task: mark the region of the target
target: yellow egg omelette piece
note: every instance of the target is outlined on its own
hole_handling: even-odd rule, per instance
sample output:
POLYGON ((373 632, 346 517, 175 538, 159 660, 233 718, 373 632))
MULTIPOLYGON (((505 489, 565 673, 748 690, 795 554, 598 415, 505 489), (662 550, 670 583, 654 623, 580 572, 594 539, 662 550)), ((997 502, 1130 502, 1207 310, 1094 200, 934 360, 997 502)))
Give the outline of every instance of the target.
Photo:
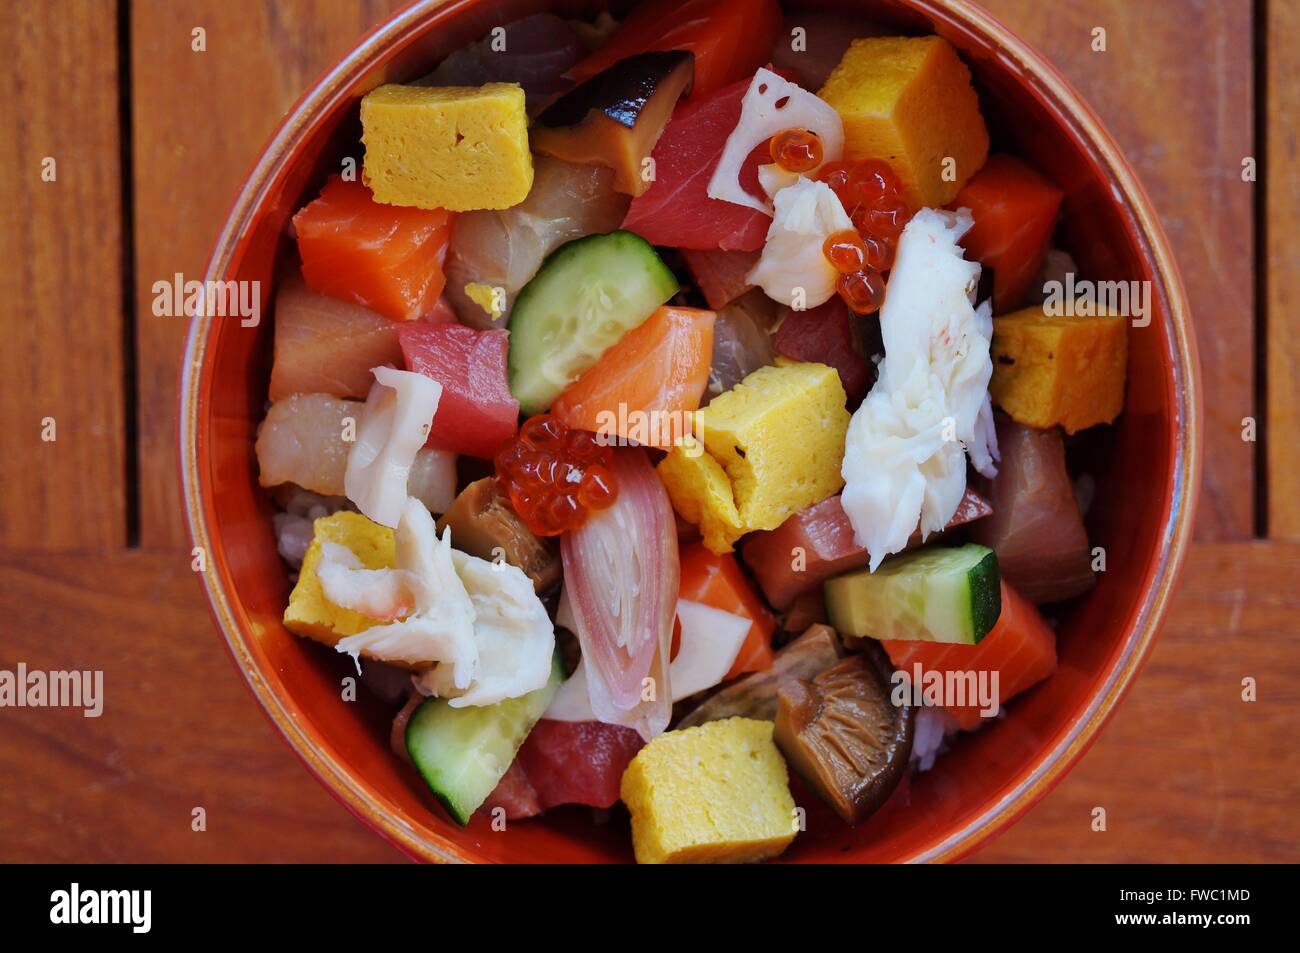
POLYGON ((675 446, 658 468, 676 510, 686 519, 700 526, 707 549, 719 553, 731 551, 737 538, 750 531, 775 529, 789 516, 836 493, 842 486, 841 467, 850 415, 845 407, 846 397, 837 371, 827 365, 778 358, 777 364, 757 370, 695 414, 695 432, 708 454, 691 456, 691 445, 675 446))
POLYGON ((774 723, 737 717, 661 734, 639 751, 621 778, 621 797, 630 811, 635 855, 638 863, 731 863, 763 860, 781 854, 793 840, 798 828, 795 803, 789 789, 787 767, 773 740, 774 723))
POLYGON ((987 158, 989 139, 968 69, 948 42, 937 36, 919 37, 873 37, 854 40, 818 95, 840 113, 845 133, 844 160, 851 161, 872 158, 887 161, 902 183, 906 200, 913 207, 942 207, 952 201, 968 179, 980 169, 987 158))
POLYGON ((316 640, 332 647, 341 639, 383 623, 330 602, 325 596, 316 570, 321 558, 321 540, 329 540, 344 546, 354 553, 367 569, 395 568, 395 540, 393 530, 372 521, 361 514, 349 511, 341 511, 332 515, 315 519, 313 526, 313 538, 305 556, 298 580, 291 594, 283 619, 284 625, 295 634, 316 640))
POLYGON ((993 373, 989 387, 993 402, 1019 423, 1038 428, 1061 426, 1068 434, 1114 420, 1123 409, 1127 361, 1127 320, 1119 315, 1049 316, 1037 305, 995 319, 992 343, 993 373))
POLYGON ((524 92, 517 83, 491 83, 481 87, 418 87, 387 84, 364 96, 360 110, 365 150, 363 179, 379 203, 458 211, 508 208, 522 202, 532 187, 533 175, 524 92))

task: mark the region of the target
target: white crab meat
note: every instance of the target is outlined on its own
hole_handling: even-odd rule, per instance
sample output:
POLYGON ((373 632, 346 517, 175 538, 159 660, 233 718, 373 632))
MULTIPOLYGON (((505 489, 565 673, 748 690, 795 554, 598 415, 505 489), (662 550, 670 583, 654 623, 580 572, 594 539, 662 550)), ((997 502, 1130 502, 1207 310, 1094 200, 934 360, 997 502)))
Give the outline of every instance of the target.
POLYGON ((997 447, 987 386, 992 374, 990 347, 992 324, 989 306, 972 307, 981 266, 964 260, 958 241, 973 224, 968 209, 952 213, 922 208, 903 231, 880 315, 885 357, 880 364, 877 382, 850 422, 842 468, 845 485, 841 500, 859 544, 869 551, 873 571, 885 556, 902 550, 918 527, 923 536, 942 529, 953 516, 966 488, 965 450, 979 473, 996 476, 997 447))
POLYGON ((419 500, 409 497, 403 508, 395 536, 397 570, 349 570, 355 573, 364 573, 355 584, 333 584, 336 598, 326 591, 327 599, 364 614, 369 595, 348 601, 346 592, 362 590, 363 585, 405 587, 414 610, 403 620, 375 626, 339 640, 336 649, 347 654, 418 666, 434 663, 449 691, 464 692, 469 690, 479 671, 480 661, 475 629, 476 613, 470 597, 454 566, 449 528, 439 540, 432 516, 419 500), (376 585, 377 575, 387 573, 391 582, 376 585))
MULTIPOLYGON (((449 527, 439 539, 430 511, 414 496, 406 502, 395 536, 397 569, 367 571, 350 551, 328 553, 328 585, 322 575, 326 597, 342 606, 378 618, 389 617, 370 610, 409 615, 399 621, 373 627, 339 641, 337 651, 392 662, 433 666, 416 678, 416 687, 426 694, 449 698, 452 708, 489 705, 542 688, 549 677, 555 633, 547 611, 536 594, 531 579, 516 566, 484 560, 452 549, 449 527)), ((322 567, 327 563, 323 545, 322 567)))

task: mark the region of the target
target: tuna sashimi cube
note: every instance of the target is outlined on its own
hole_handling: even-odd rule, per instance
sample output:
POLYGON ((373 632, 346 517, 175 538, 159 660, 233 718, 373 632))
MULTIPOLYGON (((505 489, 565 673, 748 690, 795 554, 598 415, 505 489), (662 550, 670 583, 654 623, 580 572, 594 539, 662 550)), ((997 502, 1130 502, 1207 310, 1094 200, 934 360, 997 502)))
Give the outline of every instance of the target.
POLYGON ((498 809, 502 810, 507 820, 525 819, 540 814, 543 808, 539 800, 538 794, 517 757, 498 784, 479 809, 479 812, 491 816, 498 809))
POLYGON ((532 730, 518 753, 517 762, 522 766, 544 809, 571 803, 610 808, 619 799, 620 780, 629 763, 645 742, 634 729, 595 721, 573 722, 542 719, 532 730))
MULTIPOLYGON (((778 353, 793 360, 816 362, 834 367, 838 372, 850 404, 858 405, 874 383, 876 376, 875 366, 859 354, 854 346, 850 314, 842 298, 836 295, 820 306, 806 310, 787 309, 772 339, 773 348, 778 353)), ((856 320, 875 320, 864 317, 856 320)))
MULTIPOLYGON (((784 610, 800 595, 814 589, 831 577, 869 564, 869 554, 854 541, 853 528, 841 505, 840 496, 834 496, 796 513, 774 530, 751 534, 742 546, 742 557, 775 609, 784 610), (801 549, 805 555, 802 562, 794 558, 801 549)), ((954 515, 945 528, 952 528, 988 515, 993 510, 988 502, 974 490, 968 488, 954 515)), ((917 532, 912 538, 912 545, 921 540, 917 532)))
MULTIPOLYGON (((707 197, 708 184, 728 138, 740 119, 742 99, 751 82, 748 78, 709 95, 679 104, 653 151, 654 182, 646 192, 633 200, 622 227, 640 235, 653 244, 681 248, 755 251, 763 247, 771 217, 752 208, 707 197)), ((742 174, 741 184, 758 195, 757 167, 763 157, 751 155, 742 174)))
POLYGON ((397 330, 407 369, 432 378, 442 385, 441 399, 431 427, 427 446, 490 459, 502 443, 517 431, 519 403, 510 393, 506 370, 508 332, 504 330, 479 331, 456 324, 435 325, 417 323, 403 325, 397 330))
POLYGON ((703 294, 710 308, 717 311, 739 298, 754 286, 746 279, 759 260, 759 252, 687 249, 683 251, 682 256, 693 278, 703 294))

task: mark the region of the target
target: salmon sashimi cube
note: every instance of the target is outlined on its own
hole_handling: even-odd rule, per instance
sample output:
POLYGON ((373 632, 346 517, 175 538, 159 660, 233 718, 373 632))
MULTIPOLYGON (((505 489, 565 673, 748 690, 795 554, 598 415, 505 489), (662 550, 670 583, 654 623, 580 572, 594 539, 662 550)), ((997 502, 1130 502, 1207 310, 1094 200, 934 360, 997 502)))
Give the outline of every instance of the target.
POLYGON ((1064 193, 1028 165, 1008 155, 993 155, 965 185, 950 205, 953 209, 970 208, 975 223, 961 241, 968 257, 993 271, 993 301, 995 314, 1002 314, 1015 309, 1022 304, 1046 255, 1064 193))
MULTIPOLYGON (((1034 606, 1003 579, 1001 586, 1001 613, 992 630, 975 645, 951 644, 917 641, 880 640, 894 667, 912 678, 919 663, 922 673, 935 672, 998 672, 998 706, 1055 672, 1057 661, 1055 634, 1034 606)), ((974 729, 981 721, 981 711, 977 705, 945 707, 963 729, 974 729)))
POLYGON ((626 334, 593 365, 563 391, 551 406, 551 414, 568 426, 659 447, 671 447, 689 430, 689 414, 697 409, 708 381, 715 315, 712 311, 664 305, 626 334))
POLYGON ((413 321, 434 314, 445 284, 443 262, 451 233, 453 214, 443 209, 427 210, 376 203, 366 185, 336 176, 330 177, 319 197, 298 212, 293 220, 307 285, 320 293, 362 305, 392 320, 413 321))

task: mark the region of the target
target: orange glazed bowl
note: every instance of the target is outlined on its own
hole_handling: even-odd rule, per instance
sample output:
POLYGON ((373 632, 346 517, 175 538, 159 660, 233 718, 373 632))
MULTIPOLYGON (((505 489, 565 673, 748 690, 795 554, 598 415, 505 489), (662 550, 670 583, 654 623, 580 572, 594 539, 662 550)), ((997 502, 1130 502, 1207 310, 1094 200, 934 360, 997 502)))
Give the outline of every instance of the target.
MULTIPOLYGON (((1085 444, 1097 488, 1087 522, 1092 544, 1105 547, 1106 569, 1093 590, 1060 615, 1058 673, 1010 703, 1008 716, 962 738, 929 772, 912 776, 886 807, 857 829, 820 819, 819 805, 809 804, 809 826, 780 860, 791 862, 881 862, 957 860, 1008 826, 1057 783, 1095 739, 1151 650, 1190 536, 1200 463, 1201 397, 1189 309, 1171 253, 1148 198, 1109 134, 1068 83, 1019 38, 968 0, 805 0, 801 7, 860 14, 906 34, 938 33, 952 43, 970 66, 996 149, 1024 156, 1066 191, 1058 242, 1075 254, 1083 278, 1150 282, 1150 325, 1131 328, 1126 411, 1102 439, 1085 444)), ((308 768, 355 814, 413 858, 440 861, 555 862, 631 862, 630 834, 621 812, 597 826, 586 808, 560 808, 497 833, 483 815, 463 829, 444 813, 417 774, 388 748, 392 710, 364 693, 355 703, 341 700, 340 679, 353 671, 350 659, 289 633, 280 623, 291 585, 276 549, 269 498, 259 486, 253 444, 268 390, 273 322, 245 328, 238 318, 196 317, 191 325, 180 395, 181 468, 192 541, 207 554, 203 581, 214 618, 254 696, 308 768)), ((494 26, 550 8, 568 14, 592 14, 604 4, 579 0, 419 0, 361 40, 287 115, 247 177, 217 238, 206 279, 260 281, 264 315, 269 315, 277 266, 294 252, 288 221, 347 155, 359 155, 358 101, 368 89, 421 76, 450 51, 487 34, 494 26)))

